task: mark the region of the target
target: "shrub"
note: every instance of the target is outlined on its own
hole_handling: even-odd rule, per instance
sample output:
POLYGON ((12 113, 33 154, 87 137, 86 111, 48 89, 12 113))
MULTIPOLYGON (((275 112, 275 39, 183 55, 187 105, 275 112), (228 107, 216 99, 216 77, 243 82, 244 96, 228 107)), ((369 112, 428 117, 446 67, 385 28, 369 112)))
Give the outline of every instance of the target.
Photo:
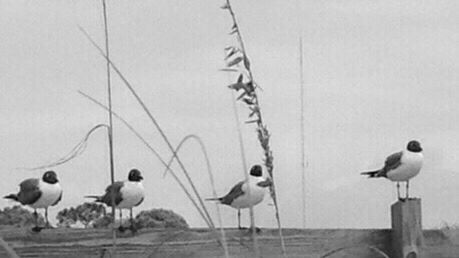
POLYGON ((95 228, 109 228, 111 225, 113 221, 113 217, 111 214, 107 214, 103 216, 98 218, 93 221, 92 226, 95 228))
POLYGON ((56 218, 58 221, 58 227, 63 227, 68 228, 72 225, 76 223, 78 219, 77 216, 76 211, 74 207, 70 207, 72 208, 66 208, 58 212, 56 218))
POLYGON ((87 228, 90 224, 95 222, 98 219, 102 217, 106 214, 105 208, 102 204, 86 202, 76 207, 66 208, 58 213, 56 217, 59 223, 58 225, 64 227, 69 227, 79 221, 87 228))
POLYGON ((154 209, 146 211, 141 211, 135 218, 135 223, 138 228, 189 228, 188 224, 183 217, 170 210, 160 209, 154 209))
MULTIPOLYGON (((18 205, 16 205, 12 207, 6 207, 2 210, 0 210, 0 225, 8 225, 12 226, 21 227, 33 225, 35 225, 35 219, 33 213, 26 209, 18 205)), ((40 213, 38 216, 38 223, 40 224, 44 224, 44 219, 43 217, 40 213)))

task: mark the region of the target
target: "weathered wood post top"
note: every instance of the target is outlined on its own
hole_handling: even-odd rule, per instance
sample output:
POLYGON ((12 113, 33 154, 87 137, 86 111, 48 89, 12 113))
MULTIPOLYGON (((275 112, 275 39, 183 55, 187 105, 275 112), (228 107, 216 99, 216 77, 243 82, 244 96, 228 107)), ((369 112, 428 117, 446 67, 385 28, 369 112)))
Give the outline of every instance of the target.
POLYGON ((417 198, 411 198, 403 201, 398 201, 391 206, 392 231, 391 235, 392 239, 392 258, 422 258, 422 247, 424 242, 422 230, 421 211, 421 199, 417 198))

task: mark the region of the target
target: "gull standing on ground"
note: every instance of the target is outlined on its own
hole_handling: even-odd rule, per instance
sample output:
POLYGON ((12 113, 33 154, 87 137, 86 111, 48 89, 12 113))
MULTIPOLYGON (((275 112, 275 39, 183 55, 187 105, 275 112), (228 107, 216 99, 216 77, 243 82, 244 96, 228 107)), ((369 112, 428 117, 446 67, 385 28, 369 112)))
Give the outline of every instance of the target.
POLYGON ((38 226, 38 216, 37 209, 44 208, 45 210, 46 227, 50 227, 48 216, 48 207, 56 205, 61 199, 63 191, 60 185, 55 172, 53 171, 48 171, 44 173, 41 179, 37 178, 30 178, 25 180, 20 183, 20 191, 16 194, 10 194, 3 197, 6 199, 11 199, 20 203, 23 205, 27 205, 34 209, 35 227, 31 229, 36 232, 40 232, 42 228, 38 226))
POLYGON ((259 165, 255 165, 251 168, 248 182, 245 180, 240 182, 233 186, 233 187, 228 194, 222 197, 216 198, 209 198, 205 200, 211 200, 218 201, 222 204, 228 205, 238 210, 238 228, 242 229, 240 221, 240 217, 241 215, 240 210, 245 208, 249 208, 254 206, 258 204, 263 200, 265 192, 265 188, 271 185, 273 183, 268 179, 264 179, 262 176, 262 167, 259 165))
POLYGON ((130 229, 133 233, 137 231, 133 219, 133 208, 139 205, 143 202, 145 194, 144 193, 144 188, 141 182, 143 179, 139 170, 133 169, 129 172, 127 181, 118 181, 108 186, 105 191, 105 194, 100 196, 95 195, 85 196, 87 198, 96 198, 95 202, 99 202, 104 203, 108 206, 112 207, 111 193, 114 193, 115 208, 119 209, 120 213, 120 223, 119 230, 124 231, 125 229, 122 224, 122 209, 130 209, 130 223, 131 221, 130 229))
POLYGON ((371 178, 384 177, 392 181, 397 182, 397 191, 398 199, 403 201, 409 199, 409 180, 417 175, 420 171, 422 167, 423 163, 423 157, 421 145, 418 141, 412 140, 408 144, 405 150, 395 153, 387 157, 385 163, 384 167, 378 170, 374 171, 364 172, 360 174, 367 175, 371 178), (404 199, 400 198, 400 182, 406 182, 406 198, 404 199))

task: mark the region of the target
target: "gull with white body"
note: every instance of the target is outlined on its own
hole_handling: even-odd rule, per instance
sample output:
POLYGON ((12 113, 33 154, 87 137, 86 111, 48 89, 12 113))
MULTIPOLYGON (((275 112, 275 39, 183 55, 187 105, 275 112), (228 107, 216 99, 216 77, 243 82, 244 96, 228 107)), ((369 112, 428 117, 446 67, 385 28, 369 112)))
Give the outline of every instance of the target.
POLYGON ((124 181, 118 181, 108 186, 105 191, 105 194, 100 196, 95 195, 85 196, 87 198, 95 198, 95 201, 103 203, 111 207, 112 205, 112 193, 114 197, 115 208, 119 209, 120 213, 120 223, 119 230, 124 232, 124 228, 122 225, 122 209, 130 209, 130 218, 131 226, 130 228, 132 232, 136 232, 135 226, 133 222, 133 213, 132 209, 142 203, 145 197, 144 188, 142 184, 143 177, 141 175, 140 171, 136 169, 133 169, 129 171, 128 180, 124 181))
POLYGON ((60 185, 55 172, 53 171, 48 171, 43 174, 42 178, 30 178, 25 180, 20 183, 20 191, 15 194, 10 194, 3 197, 6 199, 10 199, 18 202, 22 204, 22 205, 26 205, 34 209, 35 226, 32 230, 38 233, 42 228, 38 226, 38 218, 37 209, 45 208, 46 227, 50 227, 48 216, 48 207, 56 205, 61 199, 63 191, 60 185))
POLYGON ((254 206, 258 204, 263 200, 265 193, 265 188, 271 185, 271 181, 268 179, 264 179, 262 175, 262 167, 259 165, 255 165, 251 168, 248 181, 245 180, 240 182, 233 186, 229 193, 222 197, 216 198, 209 198, 205 200, 211 200, 218 201, 222 204, 230 206, 238 210, 238 228, 242 229, 240 221, 240 217, 241 215, 240 210, 245 208, 249 208, 254 206))
POLYGON ((380 169, 374 171, 364 172, 360 174, 367 175, 371 178, 384 177, 394 182, 397 182, 397 195, 399 200, 405 200, 400 198, 400 182, 406 182, 406 199, 410 198, 409 197, 409 180, 418 175, 422 167, 423 163, 423 157, 421 145, 418 141, 413 140, 409 142, 405 150, 395 153, 391 155, 386 158, 384 167, 380 169))

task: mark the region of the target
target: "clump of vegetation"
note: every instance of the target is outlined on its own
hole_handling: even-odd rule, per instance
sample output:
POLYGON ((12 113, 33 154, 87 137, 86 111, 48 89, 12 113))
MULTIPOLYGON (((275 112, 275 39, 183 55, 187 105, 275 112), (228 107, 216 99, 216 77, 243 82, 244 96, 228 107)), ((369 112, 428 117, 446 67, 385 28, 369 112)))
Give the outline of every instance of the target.
MULTIPOLYGON (((107 214, 104 206, 96 203, 85 203, 75 207, 65 208, 59 212, 56 218, 58 219, 60 227, 70 227, 77 222, 81 222, 85 228, 91 227, 96 228, 110 228, 113 223, 113 216, 109 213, 107 214)), ((152 209, 150 210, 142 211, 135 217, 134 222, 138 229, 145 228, 189 228, 189 226, 184 218, 171 210, 159 209, 152 209)), ((116 224, 119 221, 115 221, 116 224)))
POLYGON ((459 225, 457 224, 453 224, 451 225, 445 222, 443 222, 443 224, 440 230, 444 235, 445 236, 454 243, 459 243, 459 225))
MULTIPOLYGON (((189 228, 189 226, 184 218, 171 210, 159 209, 152 209, 150 210, 142 211, 134 218, 134 222, 137 229, 148 228, 161 228, 159 229, 168 228, 189 228)), ((107 214, 94 220, 91 225, 95 228, 109 228, 112 224, 113 218, 111 214, 107 214)), ((125 223, 130 223, 129 221, 125 223)))
POLYGON ((183 217, 174 212, 170 210, 160 209, 150 209, 152 210, 144 211, 140 212, 135 218, 135 223, 138 228, 189 228, 189 226, 183 217))
POLYGON ((106 215, 105 207, 101 204, 87 202, 82 204, 75 207, 66 208, 60 211, 59 212, 56 217, 58 221, 58 225, 62 227, 69 227, 79 221, 83 224, 85 228, 87 228, 98 219, 106 215))
POLYGON ((58 225, 56 226, 61 227, 70 228, 71 226, 72 225, 76 223, 78 219, 76 213, 76 211, 74 207, 70 207, 72 208, 66 208, 58 212, 56 218, 58 221, 58 225))
MULTIPOLYGON (((7 226, 23 227, 27 227, 35 224, 35 218, 32 212, 18 205, 11 207, 6 207, 2 210, 0 210, 0 225, 7 226)), ((44 224, 44 219, 41 213, 38 217, 38 224, 44 224)))
POLYGON ((107 214, 105 214, 105 215, 98 218, 94 220, 93 224, 92 222, 92 227, 97 228, 107 228, 111 227, 111 226, 113 222, 113 217, 111 213, 107 214))

